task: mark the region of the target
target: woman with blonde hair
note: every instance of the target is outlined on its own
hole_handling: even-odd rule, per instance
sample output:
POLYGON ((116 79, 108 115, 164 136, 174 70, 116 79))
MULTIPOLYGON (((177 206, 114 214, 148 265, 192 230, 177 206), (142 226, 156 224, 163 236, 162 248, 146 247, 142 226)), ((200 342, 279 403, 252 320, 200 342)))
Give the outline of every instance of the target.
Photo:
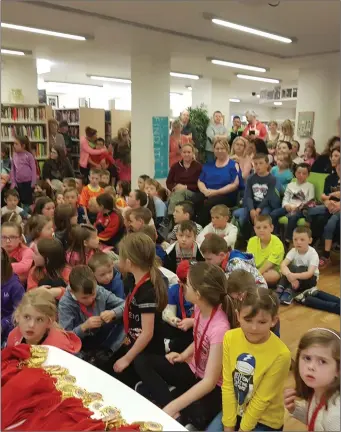
POLYGON ((280 131, 278 142, 281 141, 286 141, 291 143, 291 142, 294 138, 294 126, 292 122, 288 119, 284 121, 281 126, 281 133, 280 131))
POLYGON ((241 170, 244 181, 250 174, 252 167, 252 159, 247 153, 248 146, 249 144, 247 139, 243 137, 236 137, 233 142, 231 150, 230 159, 238 163, 241 170))
POLYGON ((113 157, 119 172, 119 179, 121 180, 131 182, 131 144, 129 132, 128 128, 121 128, 118 130, 117 137, 112 141, 113 151, 113 157))
POLYGON ((172 167, 173 165, 181 160, 181 154, 182 146, 187 143, 191 142, 191 137, 185 135, 181 133, 182 126, 180 120, 174 120, 172 123, 172 130, 171 134, 169 138, 169 167, 172 167))
POLYGON ((203 166, 195 159, 195 149, 192 143, 185 143, 181 149, 181 160, 173 164, 170 169, 166 182, 167 187, 171 192, 169 200, 168 212, 169 216, 173 214, 176 204, 185 200, 192 200, 199 193, 198 186, 198 180, 203 166))
POLYGON ((235 207, 237 200, 237 192, 242 181, 241 171, 238 164, 233 160, 229 156, 230 149, 228 144, 227 139, 217 139, 214 143, 214 153, 216 160, 213 162, 204 164, 198 182, 198 187, 201 194, 196 201, 198 218, 197 222, 204 227, 210 223, 210 211, 212 207, 219 204, 223 204, 229 207, 235 207))

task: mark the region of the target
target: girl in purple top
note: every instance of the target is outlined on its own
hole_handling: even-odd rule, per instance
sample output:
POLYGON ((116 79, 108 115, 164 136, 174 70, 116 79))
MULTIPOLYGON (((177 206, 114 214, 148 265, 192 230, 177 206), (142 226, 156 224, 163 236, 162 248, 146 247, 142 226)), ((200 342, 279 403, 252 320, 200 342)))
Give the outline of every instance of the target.
POLYGON ((36 183, 37 177, 35 160, 30 151, 30 143, 28 137, 17 137, 14 142, 13 149, 12 164, 10 176, 11 182, 11 188, 17 188, 22 206, 26 209, 33 204, 33 189, 36 183))

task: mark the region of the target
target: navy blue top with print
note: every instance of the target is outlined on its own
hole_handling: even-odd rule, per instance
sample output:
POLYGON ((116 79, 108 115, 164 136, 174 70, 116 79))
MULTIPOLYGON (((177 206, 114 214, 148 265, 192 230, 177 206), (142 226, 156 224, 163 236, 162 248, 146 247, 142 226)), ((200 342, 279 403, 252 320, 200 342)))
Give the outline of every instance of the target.
MULTIPOLYGON (((179 291, 180 286, 179 284, 175 284, 171 286, 170 287, 168 291, 168 304, 171 305, 176 305, 177 308, 176 315, 178 318, 182 319, 182 315, 180 306, 180 302, 179 291)), ((184 308, 186 313, 186 317, 189 318, 191 317, 194 310, 194 305, 186 300, 185 298, 184 300, 184 308)))

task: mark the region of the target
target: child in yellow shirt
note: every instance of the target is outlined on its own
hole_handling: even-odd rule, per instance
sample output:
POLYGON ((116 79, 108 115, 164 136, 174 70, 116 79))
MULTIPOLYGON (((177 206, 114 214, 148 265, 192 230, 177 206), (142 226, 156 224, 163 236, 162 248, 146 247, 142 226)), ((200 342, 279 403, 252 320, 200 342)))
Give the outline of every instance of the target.
POLYGON ((272 222, 270 215, 260 215, 255 218, 254 227, 256 235, 249 240, 247 248, 247 252, 252 253, 254 256, 256 267, 263 276, 270 287, 276 285, 280 278, 280 271, 279 273, 280 266, 284 258, 284 248, 283 244, 279 238, 272 234, 274 228, 272 222))
POLYGON ((255 288, 254 292, 246 294, 240 304, 237 316, 241 327, 225 333, 223 347, 223 375, 222 398, 223 403, 222 420, 218 415, 208 428, 209 431, 282 431, 284 419, 283 394, 284 385, 290 369, 291 355, 289 350, 283 342, 270 331, 277 321, 279 304, 276 294, 264 288, 255 288))

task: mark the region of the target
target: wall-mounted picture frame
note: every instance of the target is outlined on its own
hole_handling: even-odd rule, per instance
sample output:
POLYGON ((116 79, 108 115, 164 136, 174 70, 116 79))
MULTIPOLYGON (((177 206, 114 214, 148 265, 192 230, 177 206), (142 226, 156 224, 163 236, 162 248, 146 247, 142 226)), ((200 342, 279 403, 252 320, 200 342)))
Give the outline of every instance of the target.
POLYGON ((49 105, 53 107, 54 108, 59 108, 59 99, 58 95, 48 95, 47 98, 47 105, 49 105))

